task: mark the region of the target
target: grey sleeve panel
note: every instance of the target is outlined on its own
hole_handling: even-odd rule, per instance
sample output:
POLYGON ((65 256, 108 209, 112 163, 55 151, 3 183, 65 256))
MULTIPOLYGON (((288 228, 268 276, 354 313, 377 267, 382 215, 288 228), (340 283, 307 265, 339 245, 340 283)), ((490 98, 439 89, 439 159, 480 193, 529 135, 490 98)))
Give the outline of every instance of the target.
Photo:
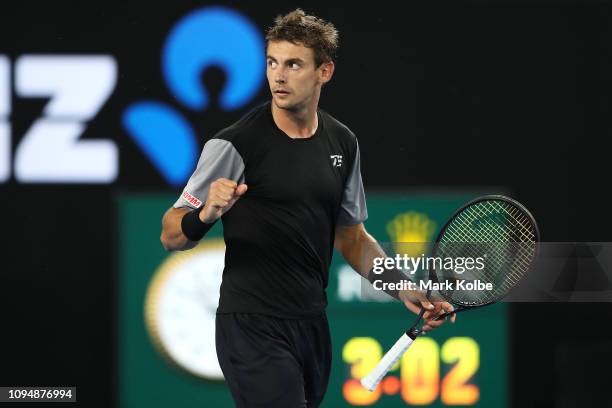
POLYGON ((234 181, 240 184, 245 181, 244 173, 245 167, 243 159, 231 142, 221 139, 211 139, 204 146, 196 169, 190 178, 180 197, 174 204, 174 208, 186 207, 191 208, 198 208, 206 201, 210 184, 219 178, 226 178, 234 181))
POLYGON ((368 216, 365 196, 363 184, 360 171, 360 156, 359 147, 357 144, 355 158, 344 188, 343 197, 337 219, 337 225, 344 225, 346 226, 358 224, 366 220, 368 216))

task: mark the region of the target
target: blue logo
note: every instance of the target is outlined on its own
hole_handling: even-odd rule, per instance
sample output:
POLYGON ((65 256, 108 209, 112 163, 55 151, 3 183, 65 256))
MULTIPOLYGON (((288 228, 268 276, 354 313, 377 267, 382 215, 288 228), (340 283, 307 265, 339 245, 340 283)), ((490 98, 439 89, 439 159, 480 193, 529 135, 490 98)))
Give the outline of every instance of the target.
MULTIPOLYGON (((162 70, 166 84, 173 95, 184 107, 196 111, 203 111, 209 106, 210 100, 207 90, 203 88, 200 78, 203 71, 212 66, 218 67, 224 71, 227 79, 219 100, 220 107, 227 111, 239 109, 250 101, 260 89, 265 74, 264 41, 259 31, 245 16, 229 8, 215 6, 202 8, 187 15, 176 24, 168 35, 162 51, 162 70)), ((131 104, 123 114, 123 126, 153 164, 169 183, 176 186, 183 185, 195 167, 199 147, 194 129, 181 113, 169 105, 155 101, 142 101, 131 104)))

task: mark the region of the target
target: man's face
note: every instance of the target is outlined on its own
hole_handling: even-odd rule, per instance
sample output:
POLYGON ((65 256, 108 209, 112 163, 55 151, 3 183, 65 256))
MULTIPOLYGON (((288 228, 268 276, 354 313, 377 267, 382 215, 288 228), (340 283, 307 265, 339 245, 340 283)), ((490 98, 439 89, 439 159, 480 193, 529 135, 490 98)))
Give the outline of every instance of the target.
POLYGON ((330 69, 328 64, 323 64, 318 69, 315 65, 314 54, 312 49, 286 41, 269 41, 267 49, 267 77, 274 103, 282 109, 297 111, 308 105, 322 84, 331 78, 331 72, 321 72, 330 69))

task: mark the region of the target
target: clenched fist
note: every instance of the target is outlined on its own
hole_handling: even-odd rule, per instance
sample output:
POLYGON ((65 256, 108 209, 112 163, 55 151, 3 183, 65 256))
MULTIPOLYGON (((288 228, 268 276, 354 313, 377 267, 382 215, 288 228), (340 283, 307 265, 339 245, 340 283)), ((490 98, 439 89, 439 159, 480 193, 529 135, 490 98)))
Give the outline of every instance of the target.
POLYGON ((220 178, 211 183, 209 190, 207 199, 204 207, 199 214, 200 220, 204 223, 212 223, 218 219, 233 206, 236 202, 247 190, 247 184, 238 184, 230 179, 220 178))

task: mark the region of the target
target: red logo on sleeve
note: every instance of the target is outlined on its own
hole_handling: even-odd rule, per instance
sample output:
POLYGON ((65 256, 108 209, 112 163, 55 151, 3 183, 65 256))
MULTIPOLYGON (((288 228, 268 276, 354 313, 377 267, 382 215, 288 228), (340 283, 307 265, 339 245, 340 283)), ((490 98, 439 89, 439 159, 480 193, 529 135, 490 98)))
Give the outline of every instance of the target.
POLYGON ((197 208, 198 208, 201 206, 202 202, 197 198, 190 194, 189 192, 185 191, 184 190, 182 197, 188 202, 197 208))

